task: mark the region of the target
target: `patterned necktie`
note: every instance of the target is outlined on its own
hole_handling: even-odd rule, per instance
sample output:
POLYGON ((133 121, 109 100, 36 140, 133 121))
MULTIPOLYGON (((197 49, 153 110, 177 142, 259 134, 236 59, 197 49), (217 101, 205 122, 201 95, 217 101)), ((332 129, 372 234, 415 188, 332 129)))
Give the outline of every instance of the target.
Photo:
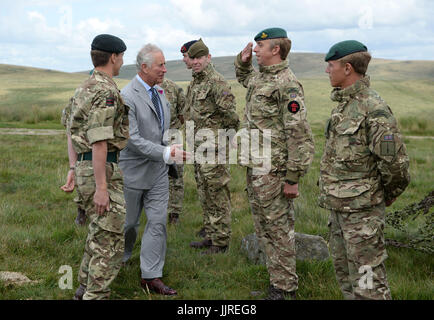
POLYGON ((152 96, 152 101, 157 113, 160 123, 160 125, 162 121, 162 117, 160 107, 160 100, 158 96, 157 92, 155 88, 151 88, 152 96))

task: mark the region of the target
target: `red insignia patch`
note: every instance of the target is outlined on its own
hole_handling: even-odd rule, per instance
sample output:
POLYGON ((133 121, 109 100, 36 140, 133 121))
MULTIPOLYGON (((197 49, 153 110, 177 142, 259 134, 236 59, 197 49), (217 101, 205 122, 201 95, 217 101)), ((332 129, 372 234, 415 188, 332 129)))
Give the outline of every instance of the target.
POLYGON ((110 107, 114 106, 114 98, 106 98, 106 106, 110 107))
POLYGON ((289 101, 288 107, 288 111, 294 114, 295 114, 300 110, 300 106, 298 102, 296 101, 291 101, 290 103, 289 101))

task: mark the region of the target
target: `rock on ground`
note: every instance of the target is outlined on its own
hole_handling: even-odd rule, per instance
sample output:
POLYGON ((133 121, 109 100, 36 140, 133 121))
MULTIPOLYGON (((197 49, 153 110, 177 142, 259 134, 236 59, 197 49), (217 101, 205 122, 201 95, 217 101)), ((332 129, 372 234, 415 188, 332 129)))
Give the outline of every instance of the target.
MULTIPOLYGON (((306 260, 315 260, 324 261, 329 258, 329 250, 326 241, 320 236, 297 233, 295 233, 296 247, 296 259, 301 261, 306 260)), ((248 258, 252 263, 265 265, 265 255, 261 245, 260 245, 255 233, 247 236, 242 240, 241 249, 246 253, 248 258)))
POLYGON ((17 285, 19 286, 29 284, 34 284, 40 282, 38 281, 33 281, 28 278, 28 277, 21 273, 17 272, 1 271, 0 274, 0 281, 4 282, 5 285, 17 285))

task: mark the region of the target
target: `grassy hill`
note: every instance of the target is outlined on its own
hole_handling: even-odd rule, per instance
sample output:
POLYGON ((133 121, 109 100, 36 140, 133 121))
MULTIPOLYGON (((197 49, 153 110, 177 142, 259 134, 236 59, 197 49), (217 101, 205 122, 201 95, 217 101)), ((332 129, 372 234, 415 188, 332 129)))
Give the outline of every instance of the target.
MULTIPOLYGON (((368 72, 373 79, 380 80, 417 79, 434 79, 434 61, 404 61, 380 59, 373 59, 370 65, 368 72)), ((324 54, 312 53, 290 53, 289 60, 290 66, 298 78, 302 79, 323 78, 327 78, 325 72, 326 64, 324 61, 324 54)), ((182 60, 167 61, 167 77, 175 81, 186 81, 191 79, 191 71, 187 70, 182 60)), ((212 61, 218 71, 227 79, 235 79, 235 74, 233 65, 235 57, 230 56, 218 57, 212 58, 212 61)), ((136 74, 136 69, 135 65, 126 65, 122 67, 119 78, 130 79, 136 74)), ((255 57, 253 66, 257 67, 255 57)))
MULTIPOLYGON (((63 193, 58 187, 64 184, 68 166, 65 135, 37 136, 0 135, 0 271, 13 271, 25 273, 30 279, 41 281, 32 286, 10 287, 0 282, 0 299, 71 299, 75 290, 63 290, 58 287, 60 265, 72 266, 74 289, 78 287, 77 276, 87 231, 74 225, 76 207, 72 200, 75 195, 63 193)), ((184 206, 180 225, 169 227, 164 281, 180 293, 175 299, 191 300, 196 299, 222 300, 253 299, 252 291, 266 292, 269 283, 265 267, 251 264, 240 250, 242 238, 255 231, 245 189, 245 169, 231 164, 232 237, 228 253, 214 256, 202 256, 188 246, 189 242, 197 239, 194 234, 202 226, 202 212, 198 198, 192 165, 186 165, 184 178, 185 188, 184 206)), ((409 134, 434 135, 434 120, 429 117, 433 110, 434 88, 432 73, 434 62, 412 62, 373 60, 373 86, 391 106, 406 136, 405 140, 410 158, 411 182, 408 188, 388 210, 401 210, 408 204, 420 201, 432 189, 434 178, 433 156, 434 140, 408 138, 409 134)), ((77 73, 73 74, 40 69, 0 65, 0 127, 60 128, 60 112, 76 88, 89 75, 77 73)), ((296 201, 296 231, 328 237, 327 219, 329 213, 317 206, 319 165, 324 145, 324 124, 335 104, 329 98, 331 88, 323 69, 325 65, 319 56, 299 56, 305 63, 297 62, 295 54, 290 61, 304 69, 294 69, 303 83, 309 122, 313 128, 315 141, 315 157, 310 170, 300 183, 300 196, 296 201)), ((389 259, 385 260, 388 277, 394 299, 433 299, 433 256, 409 249, 388 247, 389 259)), ((335 277, 332 261, 322 262, 296 262, 299 281, 298 299, 342 299, 335 277)), ((139 286, 140 239, 138 241, 130 264, 123 268, 112 285, 114 299, 167 299, 160 296, 146 294, 139 286)), ((238 115, 242 115, 245 104, 245 89, 234 80, 229 80, 236 99, 238 115)), ((406 236, 386 225, 386 238, 405 240, 406 236)), ((214 58, 215 63, 226 60, 227 73, 232 67, 233 57, 214 58)), ((418 221, 409 221, 411 236, 416 237, 418 221)), ((118 88, 123 88, 130 80, 117 78, 118 88)), ((143 214, 139 234, 143 232, 145 219, 143 214)), ((185 71, 185 66, 179 61, 179 71, 185 71)), ((188 82, 179 80, 180 85, 185 88, 188 82)))

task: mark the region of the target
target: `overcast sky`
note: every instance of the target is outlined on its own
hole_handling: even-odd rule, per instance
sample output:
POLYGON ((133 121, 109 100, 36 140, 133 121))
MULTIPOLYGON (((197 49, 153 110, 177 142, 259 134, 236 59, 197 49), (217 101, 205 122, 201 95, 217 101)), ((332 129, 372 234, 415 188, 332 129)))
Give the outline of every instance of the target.
POLYGON ((137 53, 144 44, 151 42, 163 49, 167 61, 181 59, 179 49, 183 43, 201 37, 210 49, 212 56, 236 55, 262 29, 275 26, 285 28, 293 44, 292 51, 326 53, 332 44, 342 40, 355 39, 365 43, 374 57, 405 60, 434 60, 434 0, 358 0, 354 1, 300 0, 158 0, 95 0, 91 1, 83 0, 14 0, 1 3, 0 9, 0 63, 29 66, 72 72, 92 69, 89 53, 91 42, 96 35, 103 33, 113 34, 123 39, 128 47, 124 60, 124 64, 133 64, 137 53))

